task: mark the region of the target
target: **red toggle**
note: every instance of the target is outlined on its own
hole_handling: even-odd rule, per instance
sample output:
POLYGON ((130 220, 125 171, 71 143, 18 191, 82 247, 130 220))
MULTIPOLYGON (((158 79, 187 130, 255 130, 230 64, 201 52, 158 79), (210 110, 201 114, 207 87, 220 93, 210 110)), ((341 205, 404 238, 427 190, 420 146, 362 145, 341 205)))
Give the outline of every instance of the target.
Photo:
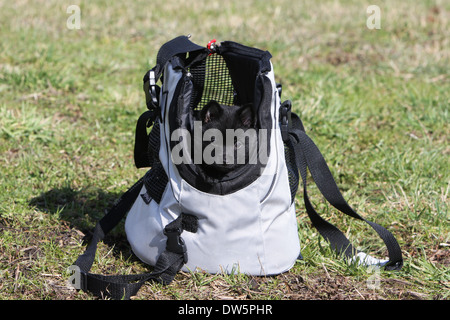
POLYGON ((207 49, 210 51, 210 55, 214 53, 215 53, 215 47, 216 39, 212 39, 214 40, 209 41, 207 45, 207 49))

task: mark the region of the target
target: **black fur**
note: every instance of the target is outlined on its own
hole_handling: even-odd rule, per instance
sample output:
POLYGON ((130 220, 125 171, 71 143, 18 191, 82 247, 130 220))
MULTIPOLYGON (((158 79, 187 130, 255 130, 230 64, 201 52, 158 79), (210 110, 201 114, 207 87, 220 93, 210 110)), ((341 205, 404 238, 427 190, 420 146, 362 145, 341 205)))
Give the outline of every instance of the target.
MULTIPOLYGON (((210 129, 216 129, 222 134, 222 157, 216 157, 216 159, 223 159, 222 163, 215 162, 211 164, 201 164, 208 174, 213 175, 223 175, 242 166, 245 163, 239 163, 238 158, 238 150, 245 146, 245 162, 248 162, 249 140, 236 138, 234 141, 227 141, 227 129, 237 130, 241 129, 245 132, 249 129, 255 127, 255 115, 252 104, 248 104, 241 106, 229 106, 220 104, 212 99, 202 110, 200 114, 202 123, 202 128, 203 138, 206 131, 210 129), (231 157, 230 151, 234 150, 234 157, 231 157)), ((212 141, 203 141, 203 145, 202 152, 209 145, 216 142, 213 136, 212 141)), ((217 150, 216 148, 213 152, 217 150)))

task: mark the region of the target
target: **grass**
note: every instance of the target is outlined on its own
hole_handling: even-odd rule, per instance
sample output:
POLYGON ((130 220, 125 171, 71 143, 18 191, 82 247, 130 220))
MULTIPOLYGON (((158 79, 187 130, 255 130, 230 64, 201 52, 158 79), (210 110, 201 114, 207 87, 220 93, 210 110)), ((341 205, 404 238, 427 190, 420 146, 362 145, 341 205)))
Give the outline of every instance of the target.
MULTIPOLYGON (((443 1, 377 1, 381 11, 381 30, 369 30, 366 26, 366 4, 348 0, 315 2, 301 1, 204 1, 186 2, 169 0, 151 3, 136 1, 124 3, 73 1, 0 2, 0 159, 0 299, 94 299, 88 294, 67 287, 69 274, 66 270, 83 250, 82 238, 119 196, 146 171, 133 166, 134 123, 145 108, 142 81, 143 74, 154 65, 157 51, 162 44, 178 35, 190 33, 194 42, 205 45, 210 39, 231 40, 271 51, 277 80, 283 84, 283 98, 292 100, 296 112, 300 114, 307 131, 322 151, 339 186, 350 205, 367 218, 387 227, 399 240, 405 259, 404 268, 398 272, 380 272, 352 266, 335 257, 311 226, 305 212, 300 190, 296 200, 303 259, 287 273, 274 277, 254 277, 238 273, 231 276, 179 273, 171 285, 146 284, 135 299, 449 299, 450 273, 450 236, 448 208, 449 172, 449 77, 450 40, 444 31, 449 29, 449 5, 443 1), (68 30, 66 9, 73 3, 81 8, 81 30, 68 30), (375 278, 380 284, 373 290, 367 283, 375 278)), ((110 274, 148 272, 148 268, 133 257, 121 225, 101 244, 92 271, 110 274)), ((325 203, 315 188, 310 187, 313 202, 324 217, 340 226, 356 245, 382 257, 386 251, 375 234, 363 224, 344 218, 325 203)))

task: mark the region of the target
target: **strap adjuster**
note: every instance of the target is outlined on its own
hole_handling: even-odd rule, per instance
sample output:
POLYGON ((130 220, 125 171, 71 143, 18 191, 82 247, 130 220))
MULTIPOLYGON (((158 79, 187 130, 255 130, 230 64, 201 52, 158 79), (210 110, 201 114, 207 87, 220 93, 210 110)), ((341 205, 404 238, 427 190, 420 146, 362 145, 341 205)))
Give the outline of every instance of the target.
POLYGON ((149 77, 149 91, 151 98, 152 105, 156 108, 157 106, 158 108, 158 102, 156 86, 156 79, 154 70, 150 70, 149 77))
POLYGON ((211 55, 215 53, 216 53, 217 47, 217 43, 216 45, 217 40, 216 39, 212 39, 214 40, 209 41, 207 45, 207 48, 209 52, 209 55, 211 55))
POLYGON ((144 91, 146 96, 146 100, 147 108, 150 110, 155 110, 159 108, 159 102, 158 95, 159 97, 160 88, 156 83, 156 74, 154 69, 150 69, 147 73, 144 78, 144 91))
POLYGON ((280 125, 281 133, 283 141, 285 141, 289 140, 289 129, 291 126, 291 101, 289 100, 285 100, 281 105, 279 110, 280 114, 280 125))
POLYGON ((76 281, 75 285, 76 283, 75 289, 78 289, 86 292, 87 290, 88 292, 88 273, 84 271, 80 270, 78 270, 77 274, 78 280, 77 278, 78 284, 76 281))
POLYGON ((181 228, 169 229, 165 228, 163 232, 165 236, 166 235, 167 239, 166 246, 166 250, 177 254, 183 255, 184 263, 187 263, 188 259, 187 250, 184 240, 180 237, 182 230, 181 228))

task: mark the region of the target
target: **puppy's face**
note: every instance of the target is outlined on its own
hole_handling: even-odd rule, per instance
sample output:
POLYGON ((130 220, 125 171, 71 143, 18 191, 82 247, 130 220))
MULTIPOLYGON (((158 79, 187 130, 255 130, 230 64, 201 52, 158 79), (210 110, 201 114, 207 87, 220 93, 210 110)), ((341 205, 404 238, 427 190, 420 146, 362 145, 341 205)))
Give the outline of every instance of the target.
POLYGON ((209 161, 203 165, 207 167, 208 171, 216 171, 220 173, 227 173, 246 163, 248 159, 248 146, 249 142, 243 134, 249 129, 254 127, 255 122, 254 115, 253 106, 249 104, 242 106, 234 106, 221 105, 212 99, 203 109, 201 113, 203 138, 203 147, 204 155, 210 153, 214 160, 213 162, 209 161), (244 155, 244 160, 241 155, 244 155))

